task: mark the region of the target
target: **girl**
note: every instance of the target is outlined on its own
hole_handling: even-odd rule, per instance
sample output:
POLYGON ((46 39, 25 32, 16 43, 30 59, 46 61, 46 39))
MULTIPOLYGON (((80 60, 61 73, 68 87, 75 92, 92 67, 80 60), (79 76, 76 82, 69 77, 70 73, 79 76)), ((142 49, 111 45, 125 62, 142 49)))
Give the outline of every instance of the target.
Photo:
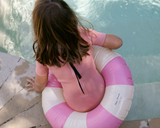
POLYGON ((86 112, 91 110, 98 106, 101 101, 103 97, 105 88, 104 81, 101 75, 97 71, 94 62, 92 52, 92 45, 97 45, 105 47, 112 49, 117 49, 122 45, 122 41, 119 37, 112 35, 102 33, 83 27, 83 26, 71 8, 69 7, 65 1, 61 0, 37 0, 33 12, 33 25, 35 38, 33 46, 33 49, 35 53, 36 61, 36 75, 35 79, 31 77, 32 80, 26 80, 31 83, 25 86, 30 87, 29 91, 33 90, 35 91, 42 92, 46 85, 49 77, 52 81, 57 80, 60 82, 63 88, 63 94, 66 101, 69 107, 76 111, 82 112, 86 112), (82 27, 77 27, 80 25, 82 27))

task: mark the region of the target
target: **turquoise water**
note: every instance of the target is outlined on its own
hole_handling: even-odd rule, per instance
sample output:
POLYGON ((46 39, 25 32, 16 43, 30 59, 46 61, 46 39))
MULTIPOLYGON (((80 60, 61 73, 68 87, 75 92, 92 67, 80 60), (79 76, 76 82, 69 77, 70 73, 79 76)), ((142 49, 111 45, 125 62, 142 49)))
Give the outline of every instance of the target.
MULTIPOLYGON (((146 85, 146 87, 155 83, 160 85, 160 0, 103 0, 66 0, 67 3, 79 14, 84 18, 89 21, 94 25, 94 29, 101 32, 112 34, 116 35, 122 38, 124 44, 121 48, 115 51, 124 57, 132 71, 134 83, 138 87, 146 85)), ((1 0, 0 7, 0 51, 8 53, 13 55, 20 56, 32 63, 35 63, 33 58, 32 43, 33 43, 32 36, 31 16, 31 12, 33 8, 35 0, 1 0)), ((139 118, 149 118, 144 115, 139 118)), ((134 103, 138 102, 139 105, 141 103, 137 99, 134 103)), ((131 109, 134 111, 136 108, 131 109)), ((129 116, 128 119, 132 119, 129 116)), ((137 92, 134 93, 137 94, 137 92)))

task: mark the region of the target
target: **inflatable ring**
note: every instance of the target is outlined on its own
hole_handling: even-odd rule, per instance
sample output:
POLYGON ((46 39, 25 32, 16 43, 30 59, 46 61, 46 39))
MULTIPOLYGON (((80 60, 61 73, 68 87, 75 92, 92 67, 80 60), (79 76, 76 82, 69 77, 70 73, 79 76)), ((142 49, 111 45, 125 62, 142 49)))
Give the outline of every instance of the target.
POLYGON ((106 88, 105 89, 105 93, 103 98, 101 102, 96 108, 91 111, 83 113, 77 112, 68 107, 63 97, 63 93, 62 92, 63 90, 61 84, 56 80, 55 76, 50 73, 49 75, 49 79, 46 88, 43 90, 42 95, 42 105, 44 113, 47 119, 53 128, 118 128, 123 121, 127 115, 130 108, 133 96, 134 87, 133 84, 131 72, 124 59, 118 54, 108 49, 102 47, 94 46, 93 47, 93 54, 95 62, 97 69, 102 75, 105 81, 106 88))

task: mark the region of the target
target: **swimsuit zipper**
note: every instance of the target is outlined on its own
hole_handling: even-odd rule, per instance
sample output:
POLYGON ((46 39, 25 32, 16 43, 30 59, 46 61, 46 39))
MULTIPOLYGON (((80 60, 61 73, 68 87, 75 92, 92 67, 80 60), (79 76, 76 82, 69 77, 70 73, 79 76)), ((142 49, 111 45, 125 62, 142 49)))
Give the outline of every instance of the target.
MULTIPOLYGON (((83 94, 85 94, 81 85, 79 79, 83 78, 82 77, 75 67, 72 63, 69 63, 72 68, 73 69, 76 76, 77 80, 79 84, 79 86, 83 94)), ((64 53, 64 55, 66 55, 66 51, 64 47, 62 46, 64 53)))
POLYGON ((74 70, 77 80, 79 84, 79 86, 83 94, 85 94, 81 85, 79 79, 83 78, 82 77, 80 74, 77 70, 72 63, 69 63, 73 70, 74 70))

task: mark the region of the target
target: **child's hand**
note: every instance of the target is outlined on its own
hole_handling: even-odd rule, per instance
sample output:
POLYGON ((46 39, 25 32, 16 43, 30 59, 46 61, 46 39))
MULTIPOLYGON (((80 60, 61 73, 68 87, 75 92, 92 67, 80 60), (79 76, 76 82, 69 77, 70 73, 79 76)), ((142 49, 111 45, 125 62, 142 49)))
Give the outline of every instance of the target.
POLYGON ((42 85, 41 85, 36 82, 35 83, 35 78, 34 77, 30 77, 30 79, 27 79, 27 83, 28 81, 27 85, 24 86, 29 87, 28 91, 31 91, 42 92, 45 87, 46 84, 42 85))
POLYGON ((34 91, 32 90, 36 91, 35 86, 35 78, 31 77, 29 78, 31 79, 27 79, 27 83, 28 81, 27 85, 24 86, 29 87, 31 87, 27 90, 30 91, 34 91))

